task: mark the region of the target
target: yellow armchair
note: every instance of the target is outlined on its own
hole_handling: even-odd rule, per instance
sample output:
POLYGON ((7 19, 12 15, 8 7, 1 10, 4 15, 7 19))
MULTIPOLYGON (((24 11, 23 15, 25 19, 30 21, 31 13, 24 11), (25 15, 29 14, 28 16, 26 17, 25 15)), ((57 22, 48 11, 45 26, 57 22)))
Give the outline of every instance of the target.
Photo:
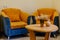
MULTIPOLYGON (((50 8, 40 8, 42 9, 38 9, 33 13, 33 17, 34 15, 36 17, 42 15, 40 14, 48 15, 51 22, 53 24, 55 16, 58 16, 58 12, 54 9, 50 8)), ((37 19, 36 18, 36 23, 40 24, 39 23, 41 22, 37 19)))
POLYGON ((13 8, 5 8, 7 9, 3 9, 2 12, 2 16, 5 17, 9 18, 10 21, 10 25, 11 29, 21 28, 25 26, 26 24, 27 26, 27 19, 29 15, 28 13, 24 12, 19 9, 13 8))

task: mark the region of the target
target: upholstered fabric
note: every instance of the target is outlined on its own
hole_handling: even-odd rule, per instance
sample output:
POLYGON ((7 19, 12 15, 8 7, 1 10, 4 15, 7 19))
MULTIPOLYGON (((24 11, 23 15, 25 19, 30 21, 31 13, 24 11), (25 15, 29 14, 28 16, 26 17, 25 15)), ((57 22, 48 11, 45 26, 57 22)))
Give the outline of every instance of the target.
POLYGON ((5 14, 9 16, 10 20, 14 22, 15 21, 20 21, 20 17, 19 16, 21 12, 19 11, 21 10, 16 9, 8 8, 1 11, 5 12, 5 14))
POLYGON ((3 14, 3 15, 7 15, 10 20, 10 24, 12 25, 10 25, 11 29, 21 28, 26 25, 27 25, 27 19, 29 15, 29 14, 18 9, 14 8, 7 8, 2 10, 3 14))
POLYGON ((11 29, 22 28, 28 24, 22 21, 19 22, 13 22, 9 23, 11 24, 11 29))
POLYGON ((57 10, 46 8, 42 9, 38 9, 38 11, 37 9, 39 17, 41 14, 48 15, 51 20, 53 20, 54 12, 57 10))
MULTIPOLYGON (((28 33, 27 29, 19 27, 20 28, 16 28, 16 27, 12 29, 11 28, 10 19, 8 17, 4 16, 2 16, 3 27, 5 35, 8 37, 19 35, 23 34, 27 34, 28 33)), ((17 27, 18 27, 18 26, 17 25, 17 27)))
POLYGON ((27 19, 29 15, 28 13, 24 12, 22 12, 20 18, 21 16, 21 20, 27 23, 27 19))
MULTIPOLYGON (((53 25, 54 18, 57 14, 58 17, 58 14, 56 10, 51 8, 43 8, 41 9, 37 9, 33 14, 35 17, 40 16, 42 15, 40 14, 47 15, 48 15, 48 17, 53 25)), ((38 19, 36 19, 36 23, 39 23, 41 21, 38 19)))

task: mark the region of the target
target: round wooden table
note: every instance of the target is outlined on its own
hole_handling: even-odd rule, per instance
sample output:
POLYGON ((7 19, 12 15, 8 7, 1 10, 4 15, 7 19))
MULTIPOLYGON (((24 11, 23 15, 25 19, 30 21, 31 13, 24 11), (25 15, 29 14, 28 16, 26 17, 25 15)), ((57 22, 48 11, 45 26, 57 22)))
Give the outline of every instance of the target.
POLYGON ((45 32, 46 34, 45 35, 45 39, 43 40, 49 40, 50 36, 50 33, 58 30, 58 27, 55 25, 50 25, 49 27, 45 26, 44 27, 40 27, 40 24, 33 24, 25 26, 26 30, 27 28, 30 34, 30 40, 36 40, 36 39, 34 31, 41 32, 45 32))

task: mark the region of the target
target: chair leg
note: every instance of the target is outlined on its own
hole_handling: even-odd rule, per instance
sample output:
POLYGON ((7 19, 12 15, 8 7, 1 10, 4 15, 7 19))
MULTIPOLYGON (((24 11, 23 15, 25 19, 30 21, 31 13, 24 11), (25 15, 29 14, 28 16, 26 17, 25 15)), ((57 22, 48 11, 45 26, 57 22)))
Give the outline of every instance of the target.
POLYGON ((10 37, 8 37, 8 40, 10 40, 10 37))
POLYGON ((57 36, 57 34, 56 33, 52 33, 53 37, 56 38, 57 36))
POLYGON ((54 36, 53 34, 54 38, 58 37, 54 34, 54 36))

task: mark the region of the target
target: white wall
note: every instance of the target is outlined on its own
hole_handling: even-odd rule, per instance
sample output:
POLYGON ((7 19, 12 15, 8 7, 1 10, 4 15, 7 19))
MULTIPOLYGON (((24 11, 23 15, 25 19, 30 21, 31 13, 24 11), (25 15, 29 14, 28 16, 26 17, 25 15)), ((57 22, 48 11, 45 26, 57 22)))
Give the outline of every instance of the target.
POLYGON ((60 32, 60 0, 54 0, 54 8, 58 11, 59 15, 59 34, 60 32))
POLYGON ((60 12, 60 0, 54 0, 54 8, 59 11, 57 12, 60 12))
POLYGON ((46 7, 51 8, 53 4, 52 5, 52 0, 1 0, 0 3, 2 4, 3 8, 8 7, 12 7, 19 8, 29 13, 31 13, 38 8, 42 8, 46 7))

